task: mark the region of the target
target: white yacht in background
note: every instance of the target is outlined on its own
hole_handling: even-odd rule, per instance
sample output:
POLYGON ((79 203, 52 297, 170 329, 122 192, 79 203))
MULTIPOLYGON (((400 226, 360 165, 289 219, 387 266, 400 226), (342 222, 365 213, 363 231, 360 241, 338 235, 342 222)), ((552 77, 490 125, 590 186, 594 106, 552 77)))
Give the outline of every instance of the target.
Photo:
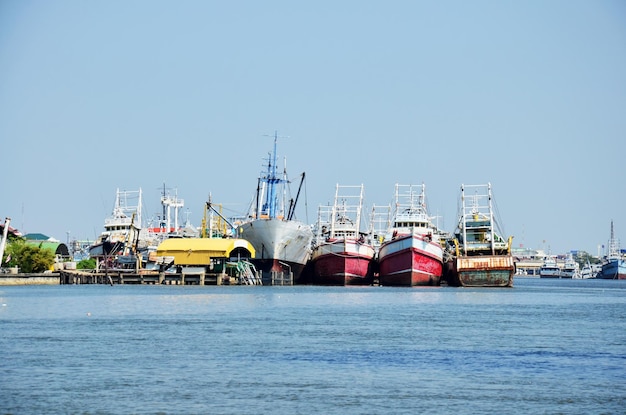
POLYGON ((575 261, 572 254, 568 253, 563 267, 560 272, 560 278, 579 278, 580 268, 579 264, 575 261))
POLYGON ((547 256, 544 261, 540 269, 539 274, 541 278, 560 278, 561 274, 561 270, 557 263, 556 258, 552 256, 547 256))

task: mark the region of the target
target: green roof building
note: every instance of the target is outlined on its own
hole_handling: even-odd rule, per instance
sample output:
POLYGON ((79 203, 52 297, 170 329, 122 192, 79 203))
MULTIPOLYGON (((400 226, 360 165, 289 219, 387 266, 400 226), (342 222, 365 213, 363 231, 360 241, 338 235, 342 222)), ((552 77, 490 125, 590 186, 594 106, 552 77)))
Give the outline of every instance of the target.
POLYGON ((31 245, 40 247, 40 248, 52 251, 56 256, 65 257, 70 257, 68 246, 64 243, 55 240, 43 234, 37 233, 24 234, 24 238, 27 243, 31 245))

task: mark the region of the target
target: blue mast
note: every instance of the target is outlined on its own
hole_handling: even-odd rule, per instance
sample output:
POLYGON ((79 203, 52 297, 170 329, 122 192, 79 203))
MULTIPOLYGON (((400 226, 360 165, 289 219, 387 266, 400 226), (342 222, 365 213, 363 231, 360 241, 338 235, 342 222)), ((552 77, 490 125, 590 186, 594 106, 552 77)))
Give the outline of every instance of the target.
POLYGON ((276 213, 278 206, 277 191, 276 186, 285 181, 277 176, 277 140, 278 136, 275 130, 273 151, 268 162, 268 167, 266 176, 264 180, 268 185, 265 202, 263 208, 263 212, 269 208, 269 218, 273 219, 276 217, 276 213))

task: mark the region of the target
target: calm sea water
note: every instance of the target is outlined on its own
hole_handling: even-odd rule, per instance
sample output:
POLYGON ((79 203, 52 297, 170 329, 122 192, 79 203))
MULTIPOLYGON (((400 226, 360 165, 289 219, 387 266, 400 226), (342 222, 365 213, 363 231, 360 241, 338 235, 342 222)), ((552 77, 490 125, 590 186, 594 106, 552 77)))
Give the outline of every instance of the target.
POLYGON ((513 289, 348 287, 146 286, 74 286, 0 287, 0 413, 29 414, 395 414, 440 413, 616 414, 626 412, 626 281, 584 280, 545 280, 517 278, 513 289))

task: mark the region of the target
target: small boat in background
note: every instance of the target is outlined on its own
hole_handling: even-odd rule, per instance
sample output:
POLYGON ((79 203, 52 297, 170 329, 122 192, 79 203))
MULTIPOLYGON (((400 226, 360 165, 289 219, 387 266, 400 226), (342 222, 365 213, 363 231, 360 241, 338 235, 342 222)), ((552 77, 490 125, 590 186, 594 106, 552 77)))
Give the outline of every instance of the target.
POLYGON ((147 227, 147 237, 153 246, 157 246, 161 242, 166 239, 174 237, 188 237, 192 238, 199 237, 199 231, 190 224, 187 217, 184 227, 179 225, 179 215, 180 211, 184 206, 184 200, 179 198, 176 190, 171 196, 164 183, 160 201, 162 209, 162 213, 158 218, 158 223, 156 227, 151 225, 147 227))
POLYGON ((511 252, 512 237, 505 239, 499 225, 494 218, 491 186, 490 182, 485 185, 461 185, 461 210, 455 236, 451 239, 447 250, 449 259, 445 262, 445 279, 450 286, 478 287, 512 287, 515 270, 515 266, 511 252), (469 202, 464 191, 469 188, 475 190, 475 194, 470 196, 469 202))
POLYGON ((577 279, 579 278, 580 268, 579 264, 575 261, 572 254, 568 253, 566 257, 565 262, 560 272, 560 278, 572 278, 577 279))
POLYGON ((557 263, 555 257, 551 256, 546 256, 539 270, 539 274, 541 278, 561 278, 561 270, 557 263))
POLYGON ((594 269, 594 268, 589 261, 588 259, 587 262, 583 267, 578 274, 579 275, 572 278, 576 278, 585 279, 595 278, 597 273, 594 269))
POLYGON ((597 278, 606 279, 626 279, 626 262, 621 253, 619 245, 619 241, 615 238, 614 234, 613 221, 611 221, 611 231, 608 246, 608 251, 605 262, 602 265, 602 270, 600 274, 598 274, 597 278))
POLYGON ((100 262, 109 262, 113 265, 116 260, 120 262, 119 266, 123 268, 134 268, 133 262, 144 264, 149 260, 149 256, 163 240, 174 237, 194 237, 198 236, 198 231, 187 221, 184 227, 180 227, 178 220, 180 208, 184 207, 184 201, 176 196, 172 196, 167 193, 164 185, 161 201, 163 211, 157 226, 152 226, 150 221, 145 225, 143 215, 143 193, 141 187, 137 190, 116 190, 116 196, 113 210, 111 215, 105 219, 103 231, 93 245, 88 248, 89 256, 96 259, 100 262))
POLYGON ((113 211, 109 217, 105 218, 103 231, 93 245, 89 247, 89 255, 93 258, 102 258, 117 254, 121 255, 125 255, 130 245, 134 245, 137 248, 143 248, 147 246, 146 237, 146 231, 143 227, 142 211, 143 207, 142 196, 142 190, 141 189, 130 191, 121 191, 117 189, 113 211))
POLYGON ((313 271, 313 283, 320 285, 371 285, 374 277, 374 259, 375 251, 371 241, 372 235, 362 231, 363 185, 357 186, 341 186, 337 183, 334 202, 333 206, 320 206, 318 212, 318 220, 316 226, 316 241, 311 256, 313 271))
POLYGON ((385 240, 385 237, 391 227, 392 221, 392 208, 390 204, 384 205, 378 205, 374 204, 371 210, 369 220, 370 229, 369 232, 372 236, 372 243, 375 249, 377 254, 380 248, 380 247, 385 240))
POLYGON ((418 186, 395 184, 395 201, 392 214, 393 220, 387 236, 380 246, 378 254, 379 280, 380 285, 391 286, 439 286, 443 268, 443 250, 440 240, 440 233, 428 213, 425 192, 425 185, 418 186))

